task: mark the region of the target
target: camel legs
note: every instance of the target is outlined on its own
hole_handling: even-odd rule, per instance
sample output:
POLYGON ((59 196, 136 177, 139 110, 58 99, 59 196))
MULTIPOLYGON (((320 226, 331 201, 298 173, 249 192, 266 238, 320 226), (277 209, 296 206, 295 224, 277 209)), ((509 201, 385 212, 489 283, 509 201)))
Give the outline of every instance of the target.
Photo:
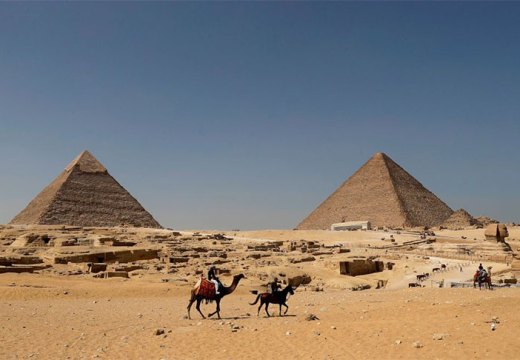
POLYGON ((202 299, 197 299, 196 308, 198 312, 199 312, 203 319, 205 319, 205 317, 201 311, 200 308, 200 304, 202 299))
POLYGON ((187 307, 188 315, 188 319, 191 319, 190 312, 191 307, 194 302, 195 302, 195 298, 193 296, 191 299, 190 297, 189 303, 187 307))
POLYGON ((218 298, 216 301, 216 311, 212 313, 208 314, 208 318, 214 315, 215 314, 217 314, 219 320, 220 318, 221 320, 220 313, 220 301, 218 298))

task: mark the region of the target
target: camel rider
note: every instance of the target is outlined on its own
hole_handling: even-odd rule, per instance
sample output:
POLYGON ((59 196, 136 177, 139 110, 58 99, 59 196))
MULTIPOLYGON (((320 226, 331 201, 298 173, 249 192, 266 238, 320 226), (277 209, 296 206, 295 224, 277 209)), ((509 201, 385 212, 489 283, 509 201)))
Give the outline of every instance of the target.
POLYGON ((481 281, 485 281, 488 275, 486 271, 482 266, 481 264, 479 267, 479 278, 481 281))
POLYGON ((270 293, 277 297, 278 297, 279 291, 280 288, 281 290, 281 285, 279 284, 278 279, 277 277, 274 277, 273 281, 269 284, 270 288, 270 293))
POLYGON ((215 266, 211 266, 208 271, 208 280, 214 283, 215 287, 215 294, 218 295, 220 294, 219 289, 220 291, 220 282, 216 275, 216 268, 215 266))

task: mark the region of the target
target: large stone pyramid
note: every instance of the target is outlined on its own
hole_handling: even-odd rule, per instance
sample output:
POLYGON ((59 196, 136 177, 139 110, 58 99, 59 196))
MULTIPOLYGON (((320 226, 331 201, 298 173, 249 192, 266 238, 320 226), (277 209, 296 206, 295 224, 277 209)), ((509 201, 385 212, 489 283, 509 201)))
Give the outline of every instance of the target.
POLYGON ((44 189, 12 220, 10 224, 33 224, 91 226, 101 227, 126 225, 140 227, 161 228, 160 224, 141 206, 137 200, 133 197, 110 175, 105 167, 92 155, 88 151, 84 151, 66 167, 64 171, 50 184, 44 189))
POLYGON ((453 212, 448 206, 384 153, 377 153, 359 169, 307 217, 298 225, 297 229, 330 229, 331 224, 349 221, 370 221, 373 226, 399 227, 436 226, 442 224, 453 212))

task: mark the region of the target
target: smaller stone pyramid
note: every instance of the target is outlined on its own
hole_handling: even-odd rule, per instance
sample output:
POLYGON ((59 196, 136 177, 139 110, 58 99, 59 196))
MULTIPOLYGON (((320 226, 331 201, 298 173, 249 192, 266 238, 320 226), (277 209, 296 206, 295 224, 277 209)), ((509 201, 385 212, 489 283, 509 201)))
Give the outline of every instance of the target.
POLYGON ((100 227, 125 225, 138 227, 161 228, 160 224, 144 209, 134 197, 129 193, 110 175, 105 167, 88 151, 83 151, 78 157, 74 159, 56 179, 39 193, 10 223, 15 224, 33 224, 87 226, 100 227))
POLYGON ((482 225, 474 218, 464 209, 459 209, 452 214, 441 226, 448 229, 453 230, 463 229, 468 227, 482 225))
POLYGON ((384 153, 376 153, 359 169, 296 227, 300 230, 325 230, 330 228, 331 224, 352 221, 369 221, 372 226, 395 227, 437 226, 447 219, 453 212, 448 206, 384 153))

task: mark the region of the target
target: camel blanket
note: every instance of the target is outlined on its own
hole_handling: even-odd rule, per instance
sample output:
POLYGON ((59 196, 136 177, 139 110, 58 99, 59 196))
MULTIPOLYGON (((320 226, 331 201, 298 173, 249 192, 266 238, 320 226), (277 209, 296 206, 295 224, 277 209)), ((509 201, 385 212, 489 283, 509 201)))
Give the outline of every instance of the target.
POLYGON ((200 282, 200 284, 196 292, 196 295, 198 295, 202 296, 206 298, 211 298, 215 297, 215 284, 212 282, 204 278, 202 278, 200 282))

